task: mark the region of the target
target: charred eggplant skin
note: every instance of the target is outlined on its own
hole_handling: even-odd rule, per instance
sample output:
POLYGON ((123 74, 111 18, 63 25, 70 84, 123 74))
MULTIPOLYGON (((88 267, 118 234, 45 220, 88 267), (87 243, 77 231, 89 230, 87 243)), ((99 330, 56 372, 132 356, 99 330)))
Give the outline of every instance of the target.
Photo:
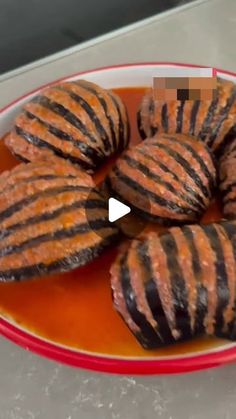
POLYGON ((210 101, 190 100, 178 100, 165 102, 154 99, 153 89, 148 89, 144 96, 137 114, 137 122, 140 135, 142 139, 161 133, 175 134, 176 133, 182 133, 195 136, 207 144, 208 147, 218 155, 222 153, 222 151, 232 135, 236 135, 236 86, 233 82, 218 78, 217 81, 217 95, 210 101))
POLYGON ((69 82, 62 82, 49 87, 43 90, 28 103, 24 107, 17 117, 13 128, 4 141, 15 156, 24 161, 34 161, 46 156, 69 161, 77 167, 91 173, 95 172, 106 160, 110 156, 119 151, 123 150, 128 146, 130 135, 129 121, 126 108, 120 97, 113 92, 102 88, 95 84, 84 80, 69 82))
POLYGON ((225 221, 217 224, 201 225, 192 225, 181 227, 173 227, 160 236, 156 233, 149 233, 144 241, 134 240, 131 245, 117 259, 111 269, 111 280, 114 306, 142 346, 146 349, 152 349, 191 339, 202 334, 236 340, 236 330, 235 326, 236 316, 235 310, 236 292, 236 222, 225 221))
POLYGON ((219 166, 220 190, 222 197, 224 218, 232 220, 236 219, 236 133, 235 137, 231 139, 231 141, 225 149, 222 155, 219 159, 219 166))
POLYGON ((131 206, 134 212, 150 221, 156 222, 166 225, 179 225, 198 221, 208 206, 215 190, 217 177, 214 159, 209 149, 200 141, 193 137, 180 134, 171 135, 167 134, 163 134, 148 139, 124 152, 113 167, 106 180, 106 185, 111 193, 131 206))
POLYGON ((69 163, 48 160, 19 165, 11 171, 3 173, 0 177, 0 236, 1 240, 0 247, 0 282, 21 281, 53 273, 71 270, 88 263, 98 256, 107 246, 111 245, 119 239, 119 232, 116 226, 108 222, 107 204, 100 192, 94 185, 90 176, 84 172, 79 170, 69 163))

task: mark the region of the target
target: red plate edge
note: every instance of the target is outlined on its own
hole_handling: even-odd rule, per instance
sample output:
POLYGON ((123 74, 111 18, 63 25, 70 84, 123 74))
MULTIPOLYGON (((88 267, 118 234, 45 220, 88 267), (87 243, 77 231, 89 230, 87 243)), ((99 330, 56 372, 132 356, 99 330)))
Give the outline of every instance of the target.
POLYGON ((55 361, 68 365, 105 373, 141 375, 168 374, 172 374, 192 372, 219 366, 234 361, 236 357, 236 349, 232 348, 221 350, 208 354, 170 359, 146 360, 136 360, 113 358, 109 358, 105 356, 97 356, 86 354, 61 347, 49 342, 45 341, 22 330, 11 324, 4 319, 0 319, 0 333, 4 336, 25 349, 55 361))
MULTIPOLYGON (((83 353, 58 346, 55 344, 42 340, 40 338, 18 328, 0 316, 0 334, 25 349, 55 361, 68 365, 105 373, 141 375, 170 374, 184 373, 202 370, 215 367, 234 362, 236 359, 236 347, 198 355, 184 357, 180 356, 173 359, 139 360, 112 358, 104 356, 97 356, 83 353)), ((18 98, 0 110, 0 114, 21 100, 41 89, 72 77, 90 73, 102 70, 140 66, 161 65, 173 65, 181 67, 207 67, 201 65, 170 62, 140 62, 136 63, 132 63, 107 66, 72 74, 68 76, 60 78, 37 88, 18 98)), ((236 77, 236 73, 216 68, 216 71, 236 77)))

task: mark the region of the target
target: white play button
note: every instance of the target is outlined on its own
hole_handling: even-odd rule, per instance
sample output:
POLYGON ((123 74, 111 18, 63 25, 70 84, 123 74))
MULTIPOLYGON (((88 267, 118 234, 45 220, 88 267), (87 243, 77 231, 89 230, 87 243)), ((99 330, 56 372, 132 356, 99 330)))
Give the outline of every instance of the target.
POLYGON ((108 211, 108 217, 110 222, 112 222, 116 221, 131 212, 131 211, 130 207, 124 204, 118 200, 114 198, 110 198, 109 200, 108 211))

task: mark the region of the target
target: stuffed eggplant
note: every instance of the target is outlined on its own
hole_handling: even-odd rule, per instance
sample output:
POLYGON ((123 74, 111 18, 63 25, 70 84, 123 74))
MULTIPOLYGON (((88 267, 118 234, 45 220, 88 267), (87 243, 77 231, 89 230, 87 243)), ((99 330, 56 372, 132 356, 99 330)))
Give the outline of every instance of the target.
POLYGON ((189 223, 197 221, 209 205, 216 185, 216 171, 211 153, 203 143, 192 137, 180 134, 171 135, 164 134, 148 139, 127 151, 119 158, 109 174, 106 183, 112 194, 130 205, 135 212, 148 220, 165 224, 178 224, 189 223))
POLYGON ((129 140, 129 124, 126 109, 121 99, 113 92, 102 88, 93 83, 82 80, 70 82, 61 82, 43 90, 28 103, 24 107, 20 114, 16 117, 13 129, 5 139, 5 143, 16 156, 24 161, 32 161, 48 156, 64 159, 89 172, 94 172, 111 155, 127 147, 129 140))
POLYGON ((111 269, 111 278, 114 306, 143 347, 147 349, 151 349, 181 341, 189 340, 196 336, 204 334, 236 340, 236 330, 235 326, 236 316, 235 309, 236 287, 236 224, 231 222, 201 226, 197 225, 170 228, 168 232, 160 236, 153 232, 143 241, 134 240, 126 250, 121 252, 111 269))
POLYGON ((209 148, 220 154, 225 144, 231 136, 233 132, 236 133, 236 85, 232 82, 217 78, 217 94, 211 101, 207 100, 172 100, 166 102, 154 99, 154 93, 153 89, 149 89, 143 98, 138 114, 138 125, 140 134, 143 139, 157 134, 162 132, 171 134, 178 133, 183 133, 192 135, 204 141, 209 148))
POLYGON ((0 177, 1 192, 0 197, 0 282, 19 281, 52 273, 67 271, 86 264, 101 253, 104 248, 118 238, 118 232, 116 227, 108 222, 106 202, 94 186, 90 176, 65 162, 43 161, 19 165, 10 172, 3 173, 0 177))
POLYGON ((219 169, 220 187, 220 191, 222 195, 223 207, 223 211, 225 218, 230 219, 236 219, 236 137, 229 145, 225 150, 223 154, 219 160, 219 169))

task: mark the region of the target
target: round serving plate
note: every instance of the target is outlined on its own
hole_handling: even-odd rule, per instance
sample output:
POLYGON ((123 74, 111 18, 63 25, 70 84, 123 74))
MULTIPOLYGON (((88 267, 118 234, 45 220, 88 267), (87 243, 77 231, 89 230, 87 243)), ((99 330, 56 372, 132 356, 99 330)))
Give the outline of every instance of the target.
MULTIPOLYGON (((219 366, 236 360, 236 344, 231 342, 223 342, 216 346, 195 352, 187 353, 178 355, 168 356, 163 355, 154 357, 151 352, 147 352, 147 356, 140 358, 131 356, 127 357, 110 356, 93 352, 87 352, 62 345, 56 342, 50 341, 39 335, 33 333, 17 323, 14 319, 9 319, 4 316, 0 316, 0 333, 12 341, 21 346, 36 353, 57 361, 76 367, 80 367, 105 372, 124 374, 170 374, 184 372, 189 372, 219 366)), ((106 88, 150 86, 152 82, 152 78, 156 75, 156 70, 162 66, 185 67, 200 67, 196 65, 162 62, 156 63, 156 62, 151 63, 126 64, 102 68, 80 73, 61 79, 67 81, 83 78, 89 81, 94 82, 106 88)), ((27 102, 45 86, 40 86, 39 88, 19 98, 1 110, 0 111, 0 139, 10 128, 13 120, 21 108, 23 104, 27 102)), ((236 82, 236 74, 232 72, 216 69, 218 76, 236 82)), ((59 82, 57 79, 54 83, 50 83, 50 85, 59 82)))

